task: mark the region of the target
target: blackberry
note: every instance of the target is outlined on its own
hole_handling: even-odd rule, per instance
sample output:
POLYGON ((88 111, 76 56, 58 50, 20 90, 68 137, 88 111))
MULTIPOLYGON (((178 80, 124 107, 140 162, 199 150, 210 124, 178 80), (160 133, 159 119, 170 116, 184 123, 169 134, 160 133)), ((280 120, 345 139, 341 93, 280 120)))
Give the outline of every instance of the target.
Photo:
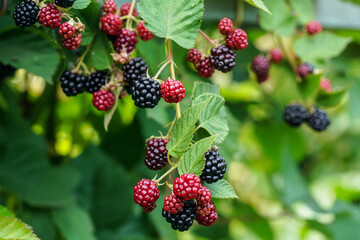
POLYGON ((160 88, 160 84, 155 80, 151 78, 148 78, 144 77, 140 80, 136 80, 131 88, 132 98, 133 99, 136 106, 140 108, 154 108, 158 103, 161 97, 160 88))
POLYGON ((307 118, 307 112, 305 108, 301 105, 299 104, 295 104, 293 105, 289 105, 285 108, 283 116, 284 120, 291 126, 296 127, 300 126, 307 118))
POLYGON ((251 69, 253 70, 257 77, 258 82, 261 83, 267 80, 270 66, 269 60, 265 57, 261 55, 259 55, 254 58, 252 62, 251 69))
POLYGON ((104 71, 99 71, 93 73, 87 77, 87 81, 85 83, 86 92, 93 93, 101 89, 101 87, 107 83, 107 78, 109 77, 109 73, 104 71))
POLYGON ((115 97, 113 93, 104 89, 102 89, 93 93, 93 97, 92 102, 94 106, 95 107, 100 111, 105 111, 110 110, 113 106, 115 102, 115 97))
POLYGON ((236 29, 232 31, 227 35, 226 41, 227 47, 228 45, 231 49, 238 50, 246 48, 248 46, 248 42, 247 35, 245 31, 241 29, 236 29))
POLYGON ((39 23, 46 27, 52 28, 56 28, 60 27, 62 19, 61 14, 62 16, 61 12, 55 5, 51 4, 46 4, 46 6, 42 8, 41 9, 39 15, 39 23))
POLYGON ((144 24, 145 24, 145 21, 140 21, 137 26, 136 28, 139 36, 143 41, 147 41, 150 40, 155 37, 153 33, 146 28, 144 24))
POLYGON ((310 74, 314 73, 315 68, 314 67, 312 64, 305 62, 307 63, 304 63, 300 64, 297 70, 298 75, 302 78, 305 78, 310 74))
POLYGON ((273 49, 270 53, 270 60, 275 63, 279 63, 281 62, 283 58, 283 54, 281 49, 280 48, 277 48, 273 49))
POLYGON ((200 50, 193 48, 189 49, 189 50, 187 54, 187 57, 188 61, 193 63, 195 64, 199 62, 201 60, 202 54, 200 50))
POLYGON ((133 189, 134 193, 133 198, 135 203, 141 206, 146 212, 150 212, 156 208, 156 202, 160 196, 160 192, 157 186, 156 182, 153 181, 148 179, 142 179, 135 185, 133 189))
POLYGON ((110 35, 116 35, 119 30, 120 30, 123 23, 123 22, 118 15, 111 13, 107 13, 105 16, 100 19, 101 23, 102 30, 107 34, 110 35))
POLYGON ((28 27, 34 24, 38 21, 38 15, 40 11, 40 9, 36 4, 34 1, 29 0, 26 0, 22 1, 16 6, 14 11, 13 12, 13 17, 17 26, 22 27, 20 28, 28 27))
POLYGON ((313 130, 318 131, 322 131, 326 129, 330 124, 330 120, 326 112, 323 110, 317 108, 308 118, 307 121, 307 123, 313 130))
POLYGON ((60 78, 61 86, 64 93, 68 96, 75 96, 80 93, 84 92, 85 88, 85 85, 86 77, 82 75, 80 75, 76 73, 70 73, 72 72, 68 70, 64 72, 60 78))
POLYGON ((109 13, 113 13, 115 14, 118 8, 116 2, 113 0, 106 0, 103 5, 102 8, 104 12, 109 13))
POLYGON ((313 21, 309 22, 306 26, 306 30, 309 35, 314 35, 322 31, 322 25, 317 21, 313 21))
POLYGON ((200 178, 191 173, 187 174, 184 174, 174 180, 173 188, 173 192, 175 196, 179 197, 181 199, 186 201, 198 198, 198 196, 202 194, 203 192, 202 186, 201 183, 200 178))
POLYGON ((159 170, 166 166, 168 163, 167 157, 168 151, 166 148, 166 146, 169 140, 165 138, 151 138, 147 140, 146 144, 147 144, 145 160, 144 159, 145 164, 149 169, 154 170, 159 170))
POLYGON ((201 225, 205 226, 209 226, 213 225, 218 218, 218 215, 216 207, 212 201, 210 203, 209 209, 210 207, 209 214, 205 215, 198 214, 196 217, 196 221, 201 225))
POLYGON ((132 31, 125 28, 121 28, 116 35, 116 38, 114 42, 114 47, 117 52, 120 53, 125 49, 126 51, 126 53, 130 54, 135 48, 136 44, 138 43, 138 39, 136 33, 132 31))
POLYGON ((80 33, 76 34, 74 34, 70 37, 67 38, 65 37, 62 38, 62 46, 67 49, 76 50, 81 44, 82 38, 82 34, 80 33))
POLYGON ((220 156, 217 150, 217 147, 213 147, 211 150, 206 152, 205 155, 205 166, 202 173, 200 177, 202 181, 204 181, 208 183, 213 183, 223 178, 226 171, 226 167, 227 167, 226 163, 223 157, 220 156))
POLYGON ((163 209, 167 212, 172 214, 176 214, 180 212, 183 208, 184 206, 184 202, 179 198, 172 194, 164 198, 164 207, 163 209))
POLYGON ((139 80, 146 76, 146 73, 148 66, 144 60, 140 57, 138 57, 131 60, 126 64, 123 65, 122 69, 124 72, 124 82, 128 83, 130 86, 132 85, 134 81, 139 80))
POLYGON ((231 71, 236 64, 235 60, 236 58, 236 53, 225 45, 221 45, 221 46, 214 48, 211 49, 210 62, 214 65, 215 69, 219 70, 225 73, 231 71))
POLYGON ((161 85, 161 94, 165 101, 169 103, 177 103, 186 97, 185 96, 186 90, 182 82, 177 80, 172 79, 168 79, 163 83, 161 85))
POLYGON ((230 34, 233 30, 233 22, 228 18, 225 18, 221 19, 218 25, 219 32, 224 35, 226 35, 230 34))
POLYGON ((75 1, 76 0, 55 0, 55 4, 58 6, 65 8, 67 8, 72 7, 75 1))
POLYGON ((191 201, 186 201, 184 202, 184 206, 182 210, 176 214, 171 214, 166 211, 163 208, 162 212, 162 216, 167 219, 165 220, 170 223, 171 223, 171 227, 175 230, 178 230, 182 232, 188 230, 192 225, 196 216, 196 204, 194 200, 189 200, 191 201))
MULTIPOLYGON (((120 16, 124 16, 128 15, 131 7, 131 3, 125 3, 121 6, 120 11, 120 16)), ((134 7, 132 14, 135 17, 137 17, 137 12, 135 8, 134 7)))
POLYGON ((213 74, 215 70, 215 68, 212 64, 209 58, 210 57, 205 57, 201 59, 200 60, 195 66, 197 71, 200 76, 206 78, 210 78, 213 74))

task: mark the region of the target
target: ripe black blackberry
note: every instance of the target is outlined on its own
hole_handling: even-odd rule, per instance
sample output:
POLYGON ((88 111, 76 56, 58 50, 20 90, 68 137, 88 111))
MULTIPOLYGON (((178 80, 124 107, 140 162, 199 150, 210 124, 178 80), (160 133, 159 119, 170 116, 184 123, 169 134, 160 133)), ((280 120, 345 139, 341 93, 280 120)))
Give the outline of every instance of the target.
POLYGON ((82 75, 80 75, 76 73, 72 73, 72 72, 68 70, 64 72, 60 78, 61 86, 64 93, 68 96, 75 96, 80 93, 84 92, 85 88, 85 85, 86 77, 82 75))
POLYGON ((214 65, 215 69, 219 70, 225 73, 231 71, 236 64, 235 60, 236 58, 236 53, 228 47, 226 45, 222 45, 211 49, 210 62, 214 65))
POLYGON ((227 166, 225 161, 224 158, 219 155, 217 147, 213 147, 213 148, 205 153, 205 166, 201 175, 200 178, 202 181, 206 181, 208 183, 214 183, 223 178, 226 171, 227 166))
POLYGON ((109 77, 109 73, 104 71, 97 71, 88 76, 86 81, 85 82, 86 91, 90 93, 93 93, 101 89, 101 87, 107 83, 107 78, 109 77))
POLYGON ((166 148, 166 146, 169 140, 165 138, 151 138, 146 141, 147 146, 146 150, 146 154, 144 162, 147 167, 152 170, 159 170, 166 166, 168 163, 167 157, 168 151, 166 148))
POLYGON ((38 7, 34 1, 29 0, 26 0, 22 1, 16 6, 14 11, 13 12, 13 17, 17 26, 22 27, 20 28, 28 27, 34 24, 38 21, 38 15, 40 11, 39 7, 38 7))
POLYGON ((186 231, 191 227, 196 216, 196 204, 194 200, 189 200, 191 201, 186 201, 184 202, 184 206, 180 212, 176 214, 171 214, 164 210, 164 207, 162 211, 162 216, 165 218, 167 222, 171 223, 171 227, 175 230, 177 230, 182 231, 180 232, 186 231))
POLYGON ((320 109, 316 108, 315 112, 314 112, 308 117, 307 122, 310 127, 316 131, 322 131, 326 129, 330 124, 330 120, 329 117, 325 111, 320 109))
POLYGON ((307 111, 302 105, 298 104, 292 104, 294 105, 289 105, 285 108, 283 116, 284 120, 291 126, 296 127, 300 126, 307 118, 307 111))
POLYGON ((160 84, 155 80, 151 78, 148 78, 144 77, 140 80, 138 80, 134 81, 132 88, 131 86, 132 99, 133 99, 136 106, 140 108, 154 108, 158 103, 161 97, 160 88, 160 84))
POLYGON ((55 4, 58 6, 65 8, 67 8, 72 7, 75 1, 76 0, 55 0, 55 4))
POLYGON ((135 80, 138 80, 144 78, 142 77, 146 77, 146 73, 148 66, 144 60, 140 57, 138 57, 131 60, 126 64, 123 65, 122 69, 124 72, 124 82, 125 82, 131 86, 135 80))

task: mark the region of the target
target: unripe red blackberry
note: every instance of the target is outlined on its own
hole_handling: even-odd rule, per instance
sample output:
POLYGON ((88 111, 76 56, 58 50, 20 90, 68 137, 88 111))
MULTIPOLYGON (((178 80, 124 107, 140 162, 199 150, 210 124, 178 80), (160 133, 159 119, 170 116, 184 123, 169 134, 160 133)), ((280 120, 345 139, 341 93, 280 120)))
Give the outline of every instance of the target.
POLYGON ((182 82, 177 80, 172 79, 168 79, 168 80, 161 84, 161 95, 164 100, 169 103, 177 103, 184 99, 185 97, 186 90, 182 82))
POLYGON ((256 57, 255 57, 252 62, 251 69, 253 70, 257 77, 259 83, 261 83, 267 80, 270 66, 269 60, 265 57, 261 55, 260 55, 256 57))
POLYGON ((134 103, 137 107, 142 108, 154 108, 158 103, 161 98, 160 88, 160 84, 155 80, 151 78, 149 78, 143 77, 143 79, 134 81, 134 82, 131 88, 132 99, 134 100, 134 103))
POLYGON ((93 93, 93 97, 92 102, 95 107, 99 110, 102 111, 106 111, 112 108, 115 102, 115 97, 113 93, 103 89, 100 90, 93 93))
POLYGON ((29 27, 34 24, 38 21, 38 15, 40 11, 39 7, 36 5, 35 1, 27 0, 23 0, 25 1, 21 1, 18 5, 17 4, 14 11, 13 12, 13 17, 17 26, 21 27, 19 28, 29 27))
POLYGON ((215 69, 220 70, 220 71, 225 73, 230 71, 235 67, 236 63, 236 53, 224 45, 222 45, 215 48, 212 48, 211 51, 210 60, 215 69))
POLYGON ((233 30, 233 22, 228 18, 225 18, 221 19, 218 25, 219 32, 224 35, 226 35, 230 34, 233 30))
POLYGON ((307 118, 308 117, 306 109, 301 105, 299 104, 295 104, 286 106, 284 112, 283 117, 286 123, 287 123, 291 126, 296 127, 300 126, 307 118))
POLYGON ((210 202, 211 201, 212 195, 210 191, 207 187, 203 186, 201 186, 201 188, 200 193, 196 199, 197 203, 197 204, 204 205, 210 202))
POLYGON ((196 216, 196 204, 194 200, 189 200, 191 201, 186 201, 184 202, 184 206, 182 210, 176 214, 171 214, 166 211, 163 208, 162 215, 165 219, 166 217, 166 221, 170 223, 172 228, 175 230, 179 230, 181 232, 186 231, 191 227, 196 216))
POLYGON ((189 174, 184 174, 174 180, 173 191, 174 195, 178 197, 183 200, 187 201, 192 199, 196 199, 198 196, 202 194, 202 192, 200 178, 191 173, 189 174))
POLYGON ((58 33, 64 37, 62 38, 69 38, 74 34, 76 30, 75 27, 67 22, 65 22, 60 25, 58 33))
POLYGON ((320 84, 319 88, 324 90, 324 91, 328 92, 328 93, 332 91, 332 88, 330 80, 326 79, 322 79, 320 82, 320 84))
POLYGON ((134 187, 133 189, 134 193, 134 202, 142 207, 144 210, 149 212, 155 209, 154 205, 158 199, 160 195, 160 192, 155 182, 148 179, 143 179, 137 183, 134 187))
POLYGON ((136 28, 139 36, 141 40, 146 41, 150 40, 154 38, 154 34, 146 28, 144 24, 146 22, 144 21, 140 21, 137 26, 136 28))
POLYGON ((41 8, 39 16, 39 23, 46 27, 53 28, 58 28, 61 24, 62 19, 61 17, 61 13, 57 7, 55 5, 51 4, 47 4, 45 7, 41 8))
POLYGON ((205 153, 205 165, 201 175, 200 176, 201 180, 206 182, 208 183, 212 183, 216 182, 224 177, 226 170, 227 165, 224 158, 220 156, 217 150, 218 148, 214 146, 213 148, 205 153))
POLYGON ((241 29, 235 29, 227 35, 226 42, 227 46, 231 48, 231 49, 238 50, 246 48, 248 45, 247 35, 245 31, 241 29))
POLYGON ((306 30, 309 35, 314 35, 322 31, 322 25, 317 21, 313 21, 309 22, 306 26, 306 30))
POLYGON ((129 54, 134 50, 136 45, 138 42, 137 36, 136 33, 129 30, 125 28, 121 28, 117 35, 116 34, 116 39, 114 43, 114 47, 117 52, 120 53, 122 52, 123 48, 125 49, 128 54, 129 54))
POLYGON ((102 30, 107 34, 112 35, 116 35, 119 30, 120 30, 123 23, 119 16, 112 13, 108 13, 103 17, 101 18, 101 22, 102 30))
POLYGON ((188 61, 193 63, 195 64, 199 62, 202 56, 201 51, 197 49, 193 48, 191 50, 190 48, 187 54, 187 57, 188 61))
POLYGON ((103 11, 107 13, 111 13, 115 14, 118 8, 116 2, 113 0, 106 0, 103 5, 102 7, 103 11))
POLYGON ((204 215, 198 214, 196 217, 196 221, 201 225, 205 226, 209 226, 213 225, 218 218, 218 215, 217 210, 213 202, 211 200, 210 207, 210 213, 208 215, 204 215))
POLYGON ((314 71, 314 66, 309 63, 303 63, 301 64, 300 64, 297 70, 298 75, 302 78, 306 78, 308 75, 313 73, 314 71))
POLYGON ((68 71, 63 72, 63 73, 60 78, 61 86, 62 89, 64 93, 68 96, 75 96, 80 93, 84 92, 85 88, 85 83, 86 77, 82 75, 80 75, 76 73, 71 73, 73 72, 66 70, 68 71))
POLYGON ((179 198, 172 194, 164 198, 164 210, 169 213, 172 214, 176 214, 180 212, 183 208, 184 206, 184 202, 179 198))
POLYGON ((82 38, 82 34, 80 33, 76 33, 78 34, 73 34, 73 35, 67 38, 65 37, 62 38, 62 43, 63 47, 67 48, 68 49, 74 50, 78 48, 81 44, 82 38))
POLYGON ((209 58, 210 57, 204 57, 206 58, 202 58, 196 65, 196 68, 198 72, 199 75, 205 78, 210 78, 213 74, 215 70, 215 68, 211 62, 209 58))
POLYGON ((60 7, 67 8, 72 7, 74 3, 77 0, 55 0, 55 4, 60 7))
POLYGON ((159 170, 166 166, 168 164, 168 160, 167 157, 168 151, 166 148, 166 146, 169 140, 165 138, 151 138, 146 141, 147 146, 146 149, 145 161, 144 159, 145 164, 149 169, 154 170, 159 170))
POLYGON ((283 54, 280 48, 277 48, 273 49, 270 53, 270 60, 275 63, 279 63, 281 62, 283 58, 283 54))
POLYGON ((330 125, 330 121, 329 117, 325 111, 320 109, 316 108, 316 110, 309 116, 307 120, 307 124, 314 130, 319 132, 322 131, 326 130, 329 125, 330 125))
MULTIPOLYGON (((131 3, 125 3, 121 6, 120 11, 120 16, 123 16, 128 15, 131 7, 131 3)), ((137 17, 137 12, 135 8, 134 7, 132 14, 135 17, 137 17)))
POLYGON ((197 204, 196 209, 196 214, 199 215, 205 215, 203 216, 210 214, 211 210, 211 205, 209 201, 208 203, 202 204, 197 204))

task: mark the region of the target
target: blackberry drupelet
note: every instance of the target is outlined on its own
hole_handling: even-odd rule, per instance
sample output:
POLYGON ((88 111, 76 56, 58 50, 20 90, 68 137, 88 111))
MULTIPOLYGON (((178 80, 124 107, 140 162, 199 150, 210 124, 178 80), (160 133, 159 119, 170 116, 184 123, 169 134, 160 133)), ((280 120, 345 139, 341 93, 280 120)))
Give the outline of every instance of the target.
POLYGON ((144 60, 140 57, 138 57, 129 61, 128 63, 123 65, 122 69, 124 72, 124 82, 125 82, 131 86, 132 85, 134 81, 142 79, 144 77, 146 77, 146 73, 148 66, 144 60))
POLYGON ((108 78, 110 74, 108 72, 102 71, 97 71, 99 72, 95 72, 88 76, 86 81, 85 82, 85 87, 87 92, 92 93, 93 93, 101 89, 101 87, 107 83, 107 78, 108 78))
POLYGON ((154 170, 159 170, 166 166, 168 163, 167 157, 168 151, 166 148, 166 146, 169 140, 165 138, 151 138, 147 140, 146 144, 147 144, 145 160, 144 159, 145 164, 149 169, 154 170))
POLYGON ((224 45, 221 45, 221 46, 214 48, 211 49, 210 62, 214 65, 215 69, 220 70, 220 71, 225 73, 231 71, 236 64, 235 59, 236 61, 236 53, 228 47, 224 45))
POLYGON ((64 93, 68 96, 75 96, 80 93, 84 92, 85 88, 85 85, 86 77, 82 75, 80 75, 76 73, 70 73, 72 72, 68 70, 64 72, 60 78, 61 86, 64 93))
POLYGON ((22 27, 20 28, 28 27, 34 24, 38 21, 38 13, 40 12, 40 8, 38 7, 34 1, 29 0, 26 0, 22 1, 16 6, 14 11, 13 12, 13 17, 17 26, 22 27))
POLYGON ((162 216, 167 219, 165 220, 170 223, 171 223, 171 227, 175 230, 178 230, 182 232, 188 230, 192 225, 196 216, 196 204, 194 200, 189 200, 191 201, 186 201, 185 200, 183 209, 178 213, 176 214, 171 214, 166 211, 163 208, 162 212, 162 216))
POLYGON ((226 167, 227 167, 226 163, 223 157, 220 156, 218 152, 216 147, 213 147, 211 150, 206 152, 205 155, 205 166, 202 173, 200 177, 202 181, 204 181, 208 183, 213 183, 223 178, 226 171, 226 167))
POLYGON ((72 7, 75 1, 76 0, 55 0, 55 4, 58 6, 65 8, 67 8, 72 7))
POLYGON ((140 80, 136 80, 131 88, 132 99, 133 99, 136 106, 140 108, 154 108, 158 103, 161 97, 160 88, 160 84, 155 80, 151 78, 148 78, 144 77, 140 80))
POLYGON ((300 126, 307 118, 307 112, 305 108, 301 105, 299 104, 295 104, 293 105, 289 105, 285 108, 283 116, 284 120, 291 126, 296 127, 300 126))
POLYGON ((308 124, 313 130, 318 131, 324 131, 330 125, 330 121, 329 117, 325 111, 317 108, 308 118, 307 121, 308 124))

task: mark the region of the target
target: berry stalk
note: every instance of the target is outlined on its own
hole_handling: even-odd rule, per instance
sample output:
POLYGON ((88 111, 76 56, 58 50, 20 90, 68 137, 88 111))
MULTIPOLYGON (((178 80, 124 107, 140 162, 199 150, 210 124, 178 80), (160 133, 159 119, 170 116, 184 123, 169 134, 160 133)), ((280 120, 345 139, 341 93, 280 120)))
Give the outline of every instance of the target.
POLYGON ((131 6, 127 17, 128 17, 128 19, 126 23, 126 29, 129 29, 131 25, 132 19, 132 17, 131 19, 135 6, 136 0, 132 0, 131 6))
POLYGON ((155 181, 158 185, 159 183, 159 182, 172 172, 174 170, 178 167, 178 163, 177 163, 174 165, 166 172, 158 179, 154 180, 154 183, 155 181))
POLYGON ((208 36, 200 29, 199 28, 199 33, 210 43, 216 46, 217 45, 215 41, 213 40, 208 36))

